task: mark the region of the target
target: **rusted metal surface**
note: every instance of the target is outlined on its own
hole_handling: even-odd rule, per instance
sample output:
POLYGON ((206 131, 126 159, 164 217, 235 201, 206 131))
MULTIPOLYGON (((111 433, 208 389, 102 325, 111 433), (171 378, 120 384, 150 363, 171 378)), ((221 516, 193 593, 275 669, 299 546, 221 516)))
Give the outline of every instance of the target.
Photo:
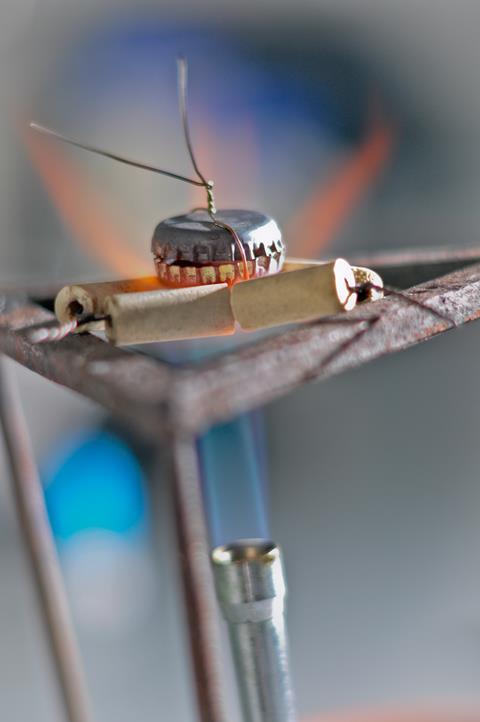
MULTIPOLYGON (((288 330, 212 360, 190 367, 175 368, 138 353, 115 348, 92 336, 71 336, 57 343, 34 345, 28 336, 31 328, 52 319, 53 315, 23 294, 4 293, 0 298, 0 351, 47 378, 70 388, 98 402, 127 421, 152 441, 164 437, 169 443, 174 465, 173 490, 190 637, 201 722, 226 722, 227 718, 223 696, 217 620, 218 616, 211 577, 208 543, 199 483, 194 436, 209 425, 270 401, 309 381, 328 377, 428 339, 450 328, 451 323, 399 297, 393 297, 360 307, 347 314, 288 330), (367 321, 377 319, 373 326, 367 321)), ((458 326, 480 316, 480 262, 410 290, 414 298, 447 316, 458 326)), ((403 260, 390 257, 361 259, 361 263, 378 268, 387 282, 394 283, 390 274, 400 270, 400 286, 414 273, 422 273, 414 258, 404 254, 403 260)), ((423 259, 423 273, 478 260, 475 249, 466 253, 445 253, 423 259)), ((85 722, 85 717, 71 717, 76 722, 85 722)))
POLYGON ((450 273, 476 263, 480 263, 480 248, 475 247, 457 249, 445 248, 433 248, 433 249, 393 251, 379 253, 365 257, 356 258, 352 263, 359 265, 367 265, 380 273, 385 283, 400 288, 407 288, 450 273))
POLYGON ((116 348, 91 335, 68 337, 57 343, 35 344, 28 339, 28 331, 54 318, 53 314, 25 298, 2 296, 0 300, 0 350, 23 365, 53 381, 80 393, 96 401, 128 421, 133 422, 140 432, 155 437, 166 431, 172 374, 170 367, 145 356, 116 348))
POLYGON ((42 488, 36 467, 25 421, 15 387, 14 380, 7 372, 3 359, 0 365, 0 421, 11 470, 12 489, 15 508, 20 530, 30 561, 41 613, 48 640, 64 708, 65 718, 69 722, 94 722, 84 676, 81 659, 70 614, 58 559, 45 506, 42 488))
POLYGON ((219 616, 214 590, 208 537, 204 513, 195 442, 191 437, 177 437, 173 438, 170 445, 173 465, 173 496, 180 557, 188 623, 188 631, 196 690, 200 722, 227 722, 230 717, 227 712, 219 626, 219 616))
MULTIPOLYGON (((29 342, 27 330, 52 318, 50 313, 26 299, 4 296, 0 321, 0 350, 29 368, 98 402, 130 422, 141 432, 155 439, 174 430, 195 433, 218 421, 226 419, 279 397, 307 381, 324 378, 428 339, 448 329, 449 325, 427 311, 398 297, 391 297, 329 320, 300 326, 256 342, 211 361, 181 368, 175 368, 138 353, 115 348, 92 336, 74 336, 55 343, 36 345, 29 342), (347 342, 363 328, 361 319, 381 315, 381 320, 353 344, 347 342), (326 359, 335 353, 335 349, 341 349, 327 364, 326 359)), ((416 298, 451 317, 458 325, 477 318, 480 312, 480 264, 475 264, 424 284, 408 291, 416 298)), ((466 262, 456 254, 442 255, 449 263, 466 262)))
MULTIPOLYGON (((322 379, 358 366, 381 356, 402 350, 450 329, 451 325, 425 310, 396 296, 369 305, 361 306, 326 323, 322 321, 302 326, 222 357, 199 368, 183 369, 175 379, 175 412, 178 423, 191 428, 200 428, 212 422, 229 418, 241 412, 266 403, 309 381, 322 379), (362 336, 349 343, 366 325, 363 320, 377 316, 381 319, 362 336)), ((457 326, 480 317, 480 263, 409 290, 413 297, 450 318, 457 326)))
MULTIPOLYGON (((480 263, 480 246, 475 246, 461 248, 441 247, 394 250, 348 256, 348 260, 352 265, 367 266, 375 269, 383 274, 396 273, 399 283, 404 288, 463 268, 470 264, 480 263)), ((0 294, 23 296, 35 299, 53 299, 60 289, 66 285, 78 283, 78 279, 67 279, 61 282, 22 281, 16 283, 5 281, 0 282, 0 294)), ((107 280, 101 279, 96 281, 92 279, 93 283, 107 280)))
POLYGON ((415 267, 419 269, 432 265, 443 265, 463 263, 464 267, 470 263, 480 262, 480 246, 470 246, 468 247, 432 247, 382 251, 355 256, 351 263, 361 265, 365 263, 370 266, 381 267, 415 267))

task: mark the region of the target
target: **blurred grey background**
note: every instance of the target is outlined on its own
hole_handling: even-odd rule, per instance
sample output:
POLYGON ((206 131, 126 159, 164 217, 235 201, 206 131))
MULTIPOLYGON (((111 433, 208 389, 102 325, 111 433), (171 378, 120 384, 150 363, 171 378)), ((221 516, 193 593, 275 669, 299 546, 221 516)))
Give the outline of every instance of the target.
MULTIPOLYGON (((193 205, 190 189, 59 147, 46 154, 24 131, 31 117, 76 137, 184 172, 189 170, 176 116, 174 56, 183 50, 191 61, 191 109, 199 155, 217 183, 219 204, 258 208, 274 215, 285 226, 291 251, 303 250, 298 217, 315 188, 322 194, 343 168, 358 162, 375 106, 393 139, 380 161, 327 225, 331 231, 317 254, 355 254, 366 250, 477 243, 480 210, 480 47, 478 40, 480 6, 474 2, 348 0, 284 3, 99 2, 91 3, 23 0, 0 7, 0 154, 0 280, 6 284, 114 276, 124 267, 150 268, 149 241, 155 222, 193 205)), ((480 705, 480 581, 479 388, 477 377, 478 330, 473 324, 408 352, 298 392, 266 408, 272 535, 284 547, 289 585, 289 623, 298 706, 303 717, 337 710, 409 705, 480 705)), ((60 550, 99 721, 194 719, 168 506, 161 453, 153 469, 157 499, 146 528, 134 544, 112 546, 107 537, 89 538, 89 552, 59 537, 60 550)), ((2 458, 0 501, 0 716, 10 721, 61 719, 10 500, 8 474, 2 458)), ((38 458, 46 467, 69 440, 105 422, 100 408, 27 372, 16 369, 38 458)))

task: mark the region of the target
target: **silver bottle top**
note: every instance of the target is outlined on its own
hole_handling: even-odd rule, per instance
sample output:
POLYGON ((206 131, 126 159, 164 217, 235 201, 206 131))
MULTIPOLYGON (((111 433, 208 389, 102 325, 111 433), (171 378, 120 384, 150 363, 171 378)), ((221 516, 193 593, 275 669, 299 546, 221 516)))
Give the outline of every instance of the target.
MULTIPOLYGON (((228 230, 215 225, 205 210, 196 210, 189 213, 166 219, 157 225, 152 240, 152 252, 155 258, 168 264, 181 263, 199 265, 215 262, 230 262, 243 260, 232 235, 228 230)), ((283 257, 285 249, 277 223, 270 217, 260 212, 244 210, 218 210, 216 218, 234 228, 243 245, 247 260, 254 260, 261 257, 283 257)))

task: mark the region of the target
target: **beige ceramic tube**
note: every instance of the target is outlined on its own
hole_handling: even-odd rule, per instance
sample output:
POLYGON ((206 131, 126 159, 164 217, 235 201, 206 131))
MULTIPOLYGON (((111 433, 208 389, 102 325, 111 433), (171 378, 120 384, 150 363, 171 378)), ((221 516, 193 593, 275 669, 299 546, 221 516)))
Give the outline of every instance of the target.
MULTIPOLYGON (((161 289, 162 285, 156 276, 116 281, 68 285, 60 290, 55 300, 55 313, 60 323, 67 323, 81 316, 103 315, 105 311, 104 305, 106 298, 114 294, 138 292, 161 289)), ((83 331, 99 330, 104 328, 104 321, 94 322, 81 326, 83 331)))
POLYGON ((356 272, 369 269, 354 269, 343 259, 299 268, 294 270, 237 284, 231 288, 224 284, 219 284, 178 289, 165 289, 155 278, 116 282, 67 286, 58 295, 56 301, 56 314, 61 323, 81 315, 106 315, 106 321, 89 323, 84 330, 104 329, 109 340, 114 343, 124 345, 210 336, 232 334, 237 326, 247 331, 287 324, 308 321, 345 310, 351 310, 357 303, 357 294, 351 290, 364 276, 356 279, 356 272), (154 290, 141 290, 150 284, 154 290))
POLYGON ((109 340, 119 345, 134 344, 218 335, 233 334, 236 324, 244 330, 254 330, 274 326, 305 321, 351 309, 355 306, 357 297, 350 289, 355 285, 355 277, 351 266, 341 258, 336 261, 290 273, 283 273, 238 284, 230 288, 225 284, 146 292, 114 294, 104 301, 104 311, 107 317, 105 330, 109 340))
MULTIPOLYGON (((372 284, 372 288, 368 291, 367 297, 369 301, 378 300, 383 297, 383 281, 380 275, 373 270, 365 267, 352 266, 355 279, 357 285, 368 283, 372 284)), ((284 273, 301 270, 310 267, 324 265, 326 261, 313 260, 309 259, 286 258, 282 271, 284 273)))
POLYGON ((296 270, 301 270, 309 267, 321 265, 325 265, 328 261, 315 259, 305 259, 293 257, 287 257, 282 268, 282 272, 288 272, 296 270))
POLYGON ((252 330, 285 324, 308 321, 323 316, 354 308, 358 297, 350 289, 355 286, 355 278, 352 267, 343 259, 338 259, 332 262, 252 280, 248 282, 236 284, 231 291, 231 304, 235 319, 244 330, 252 330))
POLYGON ((115 344, 123 345, 182 339, 208 336, 232 334, 236 327, 230 304, 230 290, 226 283, 180 289, 111 295, 105 302, 105 311, 108 317, 105 328, 108 339, 115 344))

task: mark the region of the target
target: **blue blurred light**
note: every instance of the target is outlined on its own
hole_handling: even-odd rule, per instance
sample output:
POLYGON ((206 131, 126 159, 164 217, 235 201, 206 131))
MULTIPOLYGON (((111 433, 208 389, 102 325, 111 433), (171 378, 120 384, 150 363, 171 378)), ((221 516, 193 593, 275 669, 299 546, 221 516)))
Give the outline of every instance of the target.
POLYGON ((146 502, 142 470, 133 452, 123 440, 110 432, 100 429, 67 443, 47 461, 46 470, 43 475, 48 512, 55 537, 64 541, 85 530, 105 530, 120 534, 138 533, 145 526, 146 502))
POLYGON ((266 468, 265 447, 261 418, 258 413, 251 412, 226 423, 214 427, 199 438, 198 443, 204 493, 212 546, 226 544, 238 538, 269 537, 266 503, 267 472, 266 468))
MULTIPOLYGON (((333 110, 332 89, 327 82, 312 81, 312 77, 302 69, 290 68, 261 54, 253 54, 253 49, 227 28, 169 24, 140 16, 97 28, 96 32, 83 36, 72 47, 60 70, 62 106, 55 110, 55 114, 71 114, 71 119, 64 122, 76 124, 80 115, 84 124, 107 113, 112 124, 115 116, 123 117, 125 111, 137 106, 153 118, 177 118, 177 90, 175 60, 180 51, 187 56, 190 64, 189 110, 192 127, 208 127, 215 138, 228 137, 232 127, 245 126, 255 142, 255 158, 265 183, 274 177, 273 164, 277 158, 280 168, 285 169, 285 148, 278 138, 288 137, 298 153, 302 151, 302 134, 315 134, 326 142, 338 138, 337 130, 341 120, 333 110)), ((138 130, 140 134, 142 119, 138 110, 138 130)), ((323 146, 317 152, 323 152, 323 146)))

